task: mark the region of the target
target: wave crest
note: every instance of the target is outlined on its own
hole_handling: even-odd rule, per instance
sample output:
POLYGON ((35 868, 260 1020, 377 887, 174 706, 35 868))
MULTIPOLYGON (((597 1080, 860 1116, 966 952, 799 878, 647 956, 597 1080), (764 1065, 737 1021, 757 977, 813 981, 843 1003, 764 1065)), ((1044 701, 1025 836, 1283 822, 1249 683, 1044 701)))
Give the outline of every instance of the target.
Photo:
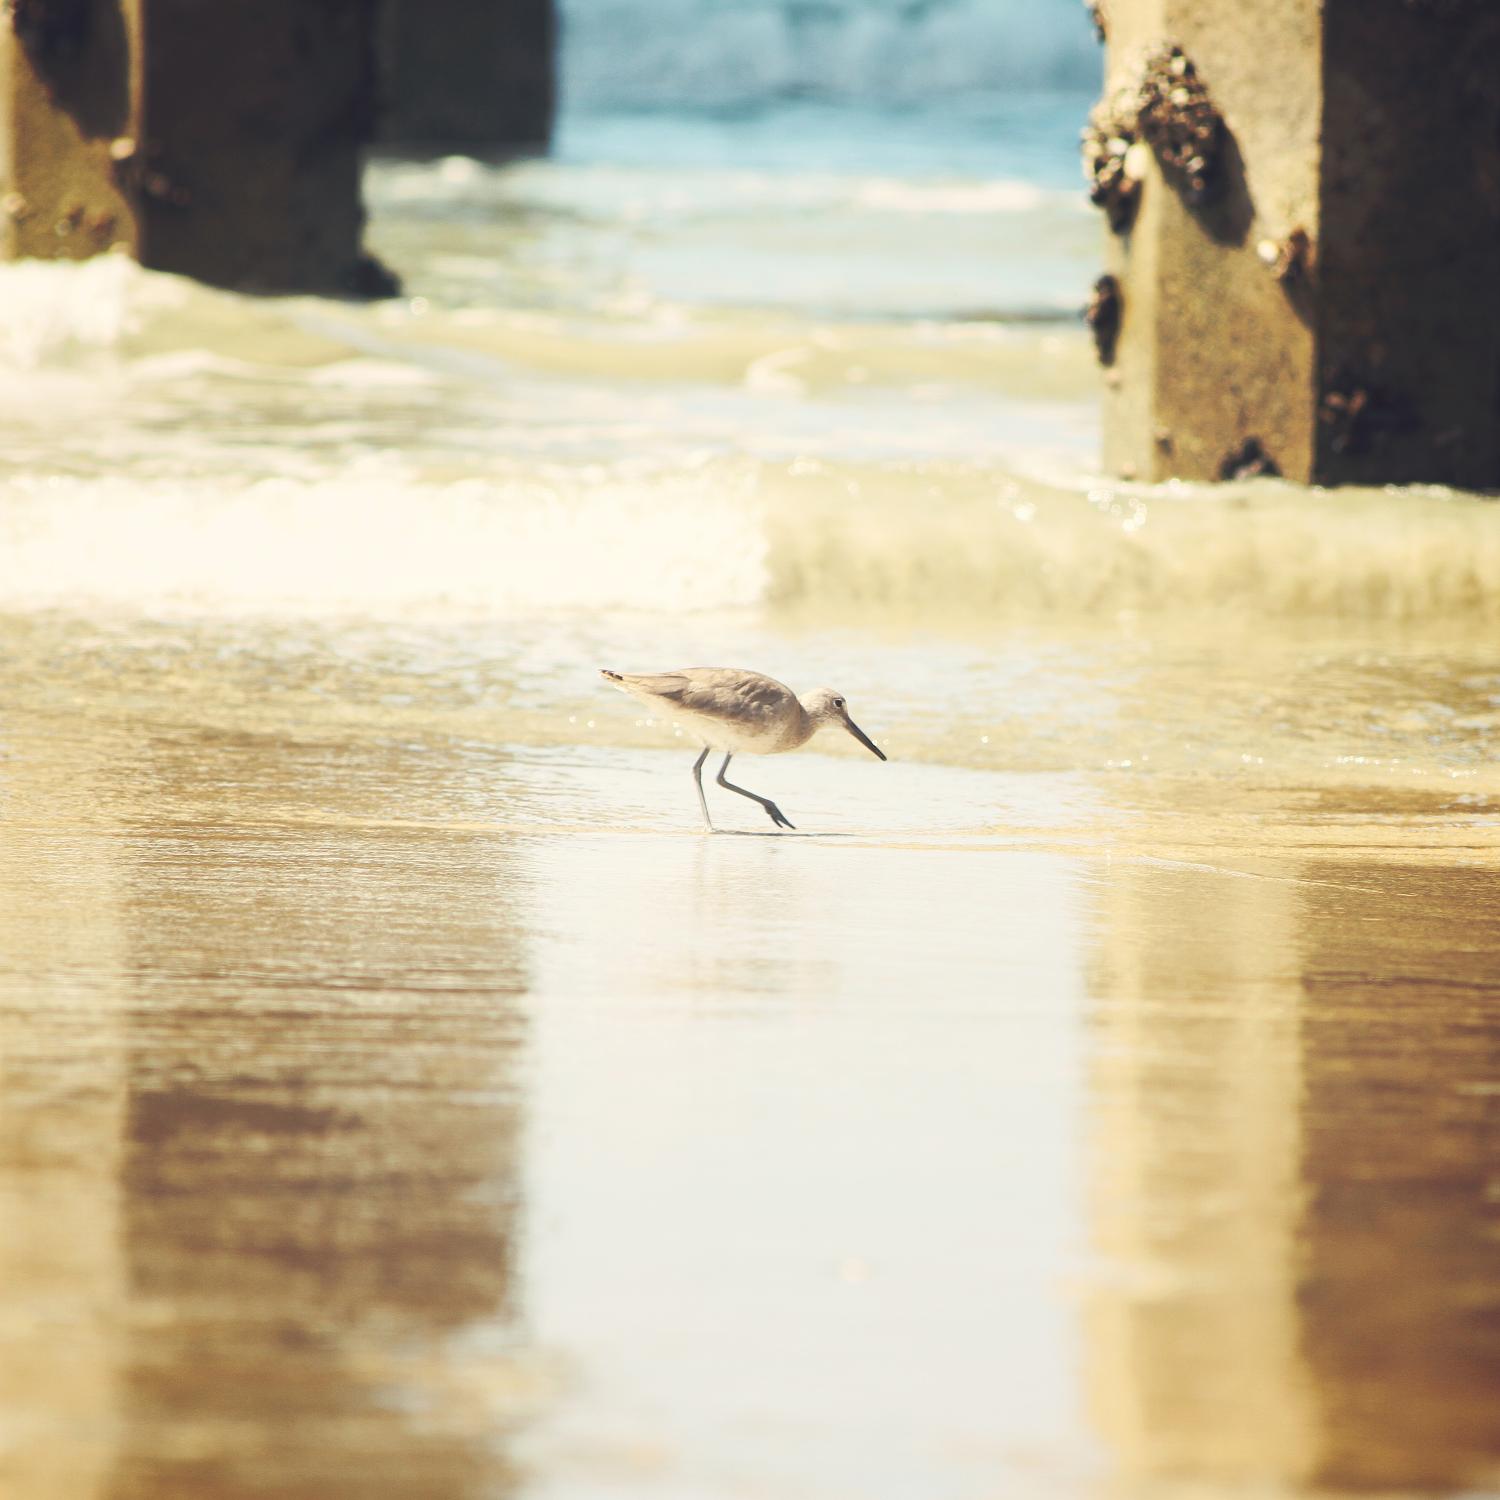
POLYGON ((1254 618, 1485 622, 1500 620, 1500 505, 1441 490, 1308 492, 1272 482, 1197 488, 1100 484, 1084 491, 990 466, 924 461, 852 464, 713 458, 666 468, 635 464, 519 465, 509 477, 431 482, 379 458, 356 464, 337 478, 151 482, 126 478, 16 478, 0 486, 0 607, 90 606, 207 611, 373 612, 433 609, 482 616, 625 609, 670 613, 760 607, 835 618, 970 624, 1048 618, 1083 622, 1235 612, 1254 618))

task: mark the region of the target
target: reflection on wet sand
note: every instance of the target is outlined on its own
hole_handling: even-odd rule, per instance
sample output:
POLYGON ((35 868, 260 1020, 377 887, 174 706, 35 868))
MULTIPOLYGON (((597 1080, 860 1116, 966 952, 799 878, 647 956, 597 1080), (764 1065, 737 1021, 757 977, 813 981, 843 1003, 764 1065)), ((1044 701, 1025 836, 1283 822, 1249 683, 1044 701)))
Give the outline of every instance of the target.
POLYGON ((1305 1091, 1302 1149, 1302 1355, 1320 1400, 1317 1478, 1330 1488, 1361 1490, 1386 1486, 1425 1490, 1500 1485, 1500 875, 1488 870, 1386 869, 1352 892, 1334 887, 1335 870, 1313 865, 1308 874, 1330 883, 1309 888, 1302 921, 1305 1091))
MULTIPOLYGON (((215 647, 141 632, 33 654, 35 691, 0 724, 0 1489, 5 1500, 463 1500, 750 1495, 962 1500, 1198 1497, 1476 1491, 1500 1468, 1497 1075, 1500 1058, 1500 896, 1479 803, 1402 807, 1338 774, 1313 807, 1217 776, 1188 801, 1173 780, 1133 826, 1122 781, 896 762, 867 777, 819 755, 760 768, 769 795, 794 787, 814 837, 709 837, 662 816, 662 789, 687 775, 680 753, 510 743, 506 708, 482 739, 432 705, 452 680, 384 662, 330 681, 312 666, 295 704, 214 673, 215 647)), ((264 647, 288 676, 324 655, 264 647)))
POLYGON ((94 1499, 105 1491, 116 1440, 116 1309, 125 1279, 118 1246, 125 1103, 122 1002, 118 988, 98 982, 100 973, 119 973, 124 945, 119 870, 85 829, 42 838, 27 827, 27 817, 62 798, 94 796, 101 768, 94 758, 75 755, 61 764, 11 729, 0 740, 0 804, 8 825, 0 839, 0 1494, 19 1500, 94 1499), (43 995, 34 984, 38 974, 49 976, 43 995))
POLYGON ((1113 871, 1101 901, 1096 973, 1092 1222, 1103 1265, 1086 1313, 1093 1416, 1128 1479, 1269 1483, 1298 1491, 1439 1491, 1495 1483, 1500 1476, 1500 1270, 1495 1256, 1500 1220, 1500 1093, 1500 879, 1485 870, 1336 862, 1298 865, 1284 876, 1139 866, 1113 871))
POLYGON ((1287 882, 1134 864, 1112 870, 1100 898, 1101 933, 1095 971, 1093 1232, 1107 1269, 1088 1307, 1089 1385, 1096 1420, 1128 1474, 1186 1474, 1217 1479, 1306 1472, 1312 1415, 1297 1356, 1296 1300, 1297 1120, 1301 1075, 1295 1002, 1295 895, 1287 882))
MULTIPOLYGON (((169 743, 115 764, 103 795, 134 801, 141 814, 66 850, 67 867, 90 872, 65 931, 19 918, 35 939, 19 970, 47 1001, 7 1011, 7 1054, 51 1077, 23 1077, 15 1128, 30 1139, 65 1128, 41 1186, 7 1175, 28 1213, 19 1228, 28 1259, 2 1306, 5 1324, 36 1310, 39 1286, 55 1286, 57 1306, 6 1369, 32 1364, 27 1402, 67 1434, 68 1478, 42 1426, 10 1443, 6 1495, 18 1500, 148 1497, 497 1495, 509 1487, 498 1443, 533 1397, 535 1382, 514 1356, 517 1111, 515 1068, 525 1031, 512 1005, 524 977, 507 911, 514 887, 501 849, 479 838, 350 826, 307 833, 261 815, 294 787, 313 806, 376 796, 379 785, 421 786, 395 752, 248 743, 226 753, 169 743), (89 1106, 81 1117, 60 1088, 45 1037, 59 1032, 56 1002, 80 989, 76 1095, 89 1106), (233 779, 236 825, 176 824, 172 815, 223 789, 233 779), (49 1273, 43 1257, 67 1245, 49 1273)), ((6 872, 12 890, 32 880, 41 837, 6 872)))

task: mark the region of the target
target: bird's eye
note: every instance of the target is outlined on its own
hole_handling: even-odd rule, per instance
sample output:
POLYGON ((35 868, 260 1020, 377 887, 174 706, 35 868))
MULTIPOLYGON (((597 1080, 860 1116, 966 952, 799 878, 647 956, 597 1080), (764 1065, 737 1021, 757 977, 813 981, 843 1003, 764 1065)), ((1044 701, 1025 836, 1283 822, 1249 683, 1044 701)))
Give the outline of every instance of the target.
POLYGON ((836 697, 833 701, 835 707, 841 709, 845 707, 845 700, 840 697, 836 697))

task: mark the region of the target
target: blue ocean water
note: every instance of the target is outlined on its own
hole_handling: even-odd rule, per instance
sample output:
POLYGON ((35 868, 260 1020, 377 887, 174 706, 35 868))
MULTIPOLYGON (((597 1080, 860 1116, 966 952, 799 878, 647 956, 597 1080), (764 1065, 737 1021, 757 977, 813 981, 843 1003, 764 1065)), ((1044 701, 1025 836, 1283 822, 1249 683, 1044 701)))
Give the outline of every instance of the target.
POLYGON ((1041 89, 1089 89, 1098 81, 1099 54, 1090 19, 1081 0, 562 0, 562 82, 565 113, 582 108, 741 108, 779 99, 815 99, 887 108, 1041 89))
POLYGON ((1080 0, 714 0, 566 0, 562 7, 561 108, 555 155, 562 162, 644 167, 1013 179, 1053 188, 1077 184, 1077 130, 1100 80, 1100 52, 1080 0))
POLYGON ((788 174, 880 175, 908 179, 1007 179, 1057 191, 1080 192, 1077 136, 1095 94, 1090 87, 1013 89, 919 102, 770 97, 757 101, 710 107, 657 105, 599 107, 581 101, 561 114, 553 155, 560 163, 668 169, 716 169, 788 174))

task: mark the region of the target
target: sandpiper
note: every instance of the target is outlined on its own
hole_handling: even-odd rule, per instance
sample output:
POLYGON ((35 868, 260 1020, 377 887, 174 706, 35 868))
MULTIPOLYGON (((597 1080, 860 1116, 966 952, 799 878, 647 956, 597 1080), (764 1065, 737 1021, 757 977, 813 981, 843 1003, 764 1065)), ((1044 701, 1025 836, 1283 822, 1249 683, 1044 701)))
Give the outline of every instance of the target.
POLYGON ((703 765, 711 750, 726 752, 715 781, 719 786, 760 803, 777 827, 795 828, 773 802, 724 779, 730 761, 735 753, 776 754, 800 748, 824 725, 840 725, 883 762, 887 757, 850 718, 844 696, 831 689, 817 689, 801 699, 785 684, 758 672, 728 668, 691 668, 659 674, 623 674, 604 669, 601 676, 621 690, 656 709, 676 723, 703 748, 692 769, 705 824, 713 831, 701 777, 703 765))

